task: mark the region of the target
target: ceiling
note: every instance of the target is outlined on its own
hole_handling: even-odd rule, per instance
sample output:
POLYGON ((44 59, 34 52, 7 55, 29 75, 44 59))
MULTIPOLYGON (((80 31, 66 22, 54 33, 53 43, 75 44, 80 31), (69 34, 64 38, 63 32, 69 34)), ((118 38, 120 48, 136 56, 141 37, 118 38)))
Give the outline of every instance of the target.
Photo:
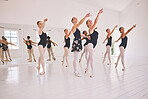
POLYGON ((131 3, 134 1, 137 1, 138 3, 138 0, 71 0, 73 1, 85 4, 93 6, 99 6, 103 8, 106 8, 118 11, 122 11, 124 9, 131 3))

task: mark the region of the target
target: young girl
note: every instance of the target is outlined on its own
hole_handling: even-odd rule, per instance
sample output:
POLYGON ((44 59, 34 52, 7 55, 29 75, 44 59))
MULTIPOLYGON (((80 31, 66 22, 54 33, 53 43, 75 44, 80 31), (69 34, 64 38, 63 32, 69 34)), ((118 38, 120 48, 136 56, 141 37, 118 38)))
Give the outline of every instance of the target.
POLYGON ((67 63, 66 67, 70 66, 69 65, 68 60, 68 54, 70 46, 70 39, 68 35, 68 30, 66 28, 64 31, 65 34, 64 39, 65 44, 64 47, 64 53, 62 63, 62 65, 64 65, 65 57, 66 59, 66 63, 67 63))
POLYGON ((112 36, 111 36, 115 29, 116 27, 117 29, 117 24, 110 33, 110 29, 108 29, 110 28, 106 29, 107 34, 108 32, 107 36, 103 42, 103 45, 107 39, 108 41, 106 45, 106 51, 104 55, 103 64, 105 61, 106 56, 108 53, 109 65, 111 65, 110 51, 111 46, 112 42, 112 36))
POLYGON ((115 68, 117 68, 120 57, 121 57, 121 60, 123 67, 122 71, 126 70, 125 69, 124 58, 124 54, 127 44, 128 37, 126 36, 132 29, 136 27, 136 25, 134 25, 126 32, 124 32, 124 28, 122 27, 119 28, 119 30, 121 34, 120 38, 114 42, 118 42, 121 38, 121 44, 119 45, 120 53, 118 57, 117 62, 115 64, 115 68))
POLYGON ((24 42, 27 46, 27 48, 29 56, 28 62, 32 62, 32 55, 35 62, 36 62, 36 60, 34 54, 32 45, 35 46, 37 45, 34 45, 39 43, 33 42, 34 41, 30 40, 30 36, 27 36, 27 40, 26 41, 23 37, 24 42))
POLYGON ((47 50, 49 55, 49 59, 46 61, 51 61, 51 55, 52 53, 52 58, 55 62, 56 59, 54 55, 53 50, 51 44, 51 43, 55 46, 56 45, 57 47, 57 44, 55 42, 51 41, 49 36, 47 36, 47 50))
POLYGON ((103 9, 101 9, 97 15, 96 20, 95 18, 94 24, 92 24, 92 20, 88 19, 86 22, 86 24, 89 29, 89 31, 90 39, 88 43, 87 48, 89 55, 87 62, 87 66, 85 70, 85 73, 87 73, 89 65, 89 62, 91 64, 92 74, 91 73, 90 77, 94 77, 94 69, 93 71, 94 63, 94 49, 97 43, 98 37, 98 33, 99 32, 95 31, 95 27, 98 21, 99 16, 102 12, 103 14, 103 9))
POLYGON ((81 34, 79 29, 78 28, 84 21, 86 18, 90 16, 90 13, 86 14, 86 16, 78 23, 77 24, 78 21, 76 17, 73 17, 71 21, 73 24, 73 26, 69 34, 68 35, 72 34, 70 33, 73 32, 74 38, 74 40, 72 46, 72 50, 70 51, 74 52, 74 59, 73 63, 74 69, 74 74, 76 77, 80 77, 80 75, 77 70, 77 66, 79 62, 79 58, 77 57, 79 57, 79 53, 82 49, 81 38, 81 36, 83 37, 87 37, 83 35, 81 35, 81 34))
POLYGON ((44 57, 45 49, 47 42, 47 34, 43 32, 44 26, 45 28, 45 22, 47 21, 47 17, 46 20, 45 18, 42 24, 42 21, 37 21, 37 24, 39 28, 38 35, 39 33, 40 40, 38 44, 38 48, 40 55, 38 61, 38 65, 37 70, 38 68, 38 74, 40 71, 40 63, 42 66, 43 70, 44 71, 39 74, 44 75, 45 74, 44 61, 44 57))

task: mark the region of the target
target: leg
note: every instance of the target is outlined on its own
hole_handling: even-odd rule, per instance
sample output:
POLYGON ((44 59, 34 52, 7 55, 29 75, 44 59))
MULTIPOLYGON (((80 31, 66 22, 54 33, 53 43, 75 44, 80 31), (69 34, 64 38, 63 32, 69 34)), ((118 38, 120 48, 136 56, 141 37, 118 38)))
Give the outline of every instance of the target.
POLYGON ((107 48, 106 46, 106 51, 104 55, 103 64, 105 61, 105 60, 107 53, 107 48))
POLYGON ((7 52, 8 51, 4 51, 5 55, 6 61, 8 61, 7 52))
POLYGON ((66 58, 67 68, 69 66, 68 59, 68 51, 69 51, 68 47, 65 47, 65 54, 66 58))
POLYGON ((47 48, 48 53, 49 57, 48 61, 52 61, 51 60, 50 48, 47 48))
POLYGON ((77 74, 77 68, 78 60, 79 52, 75 51, 74 54, 74 59, 73 63, 75 76, 79 77, 80 76, 78 72, 77 74))
POLYGON ((64 53, 62 63, 63 66, 65 60, 66 54, 66 47, 64 47, 64 53))
POLYGON ((12 61, 9 50, 9 49, 8 47, 7 51, 10 61, 12 61))
POLYGON ((32 49, 28 49, 29 57, 29 61, 27 62, 32 62, 31 50, 32 49))
POLYGON ((121 57, 121 62, 123 66, 122 72, 123 71, 125 70, 124 59, 124 54, 125 50, 124 47, 120 47, 121 57))
POLYGON ((34 55, 33 48, 31 48, 31 53, 35 62, 36 62, 36 60, 34 55))
POLYGON ((107 49, 108 56, 110 66, 111 64, 110 52, 110 46, 108 44, 107 49))
POLYGON ((3 62, 4 65, 4 51, 2 49, 2 57, 1 55, 2 59, 1 61, 3 62))
POLYGON ((85 58, 87 62, 87 52, 88 54, 87 48, 87 44, 85 47, 85 58))
POLYGON ((117 68, 119 60, 120 60, 121 54, 121 50, 120 53, 117 59, 117 62, 115 64, 115 68, 117 68))
POLYGON ((57 60, 56 59, 54 55, 53 48, 51 46, 51 52, 53 60, 57 60))
POLYGON ((79 60, 79 64, 80 63, 85 52, 85 47, 84 49, 79 60))

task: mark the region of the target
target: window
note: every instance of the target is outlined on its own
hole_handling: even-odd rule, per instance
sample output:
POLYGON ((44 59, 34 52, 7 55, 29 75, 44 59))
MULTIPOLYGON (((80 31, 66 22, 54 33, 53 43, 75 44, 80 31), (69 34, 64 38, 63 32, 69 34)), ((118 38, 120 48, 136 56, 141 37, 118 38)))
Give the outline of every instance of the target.
POLYGON ((11 45, 10 44, 8 45, 9 49, 19 49, 19 45, 18 32, 17 30, 4 30, 4 35, 8 42, 15 44, 17 46, 11 45))

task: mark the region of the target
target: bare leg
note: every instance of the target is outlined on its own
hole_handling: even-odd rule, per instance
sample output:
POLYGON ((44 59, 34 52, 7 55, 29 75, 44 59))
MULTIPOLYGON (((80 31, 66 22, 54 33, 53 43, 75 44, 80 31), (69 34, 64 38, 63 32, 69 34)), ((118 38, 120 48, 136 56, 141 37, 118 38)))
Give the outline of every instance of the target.
POLYGON ((54 55, 53 48, 51 46, 51 53, 53 60, 57 60, 56 59, 54 55))
POLYGON ((12 61, 9 50, 9 49, 8 47, 7 51, 10 61, 12 61))
POLYGON ((34 57, 33 47, 31 50, 31 53, 35 62, 36 62, 35 55, 34 57))

